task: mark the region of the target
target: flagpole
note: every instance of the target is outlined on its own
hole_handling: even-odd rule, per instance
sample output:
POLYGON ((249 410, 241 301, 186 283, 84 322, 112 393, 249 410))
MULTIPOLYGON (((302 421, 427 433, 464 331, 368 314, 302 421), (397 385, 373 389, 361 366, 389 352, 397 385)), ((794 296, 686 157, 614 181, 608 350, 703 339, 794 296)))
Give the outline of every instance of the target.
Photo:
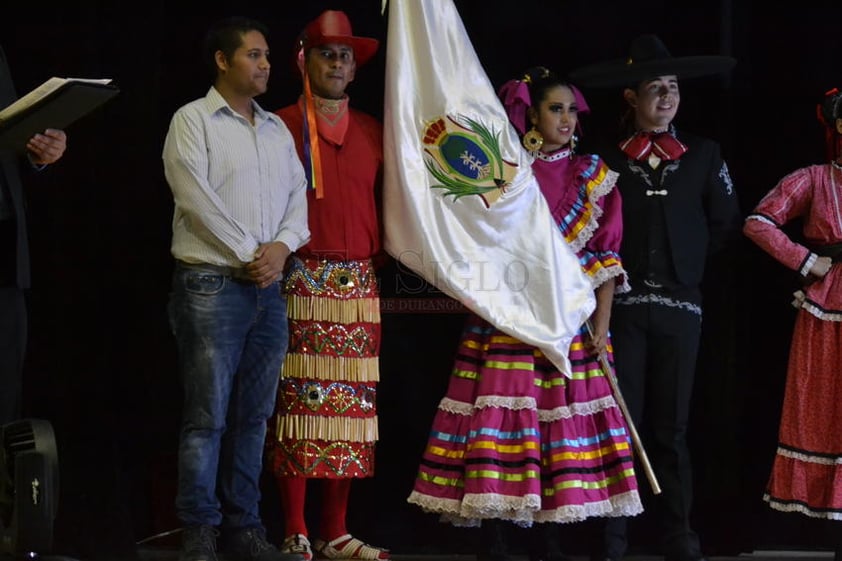
MULTIPOLYGON (((629 430, 635 450, 652 489, 653 494, 657 495, 661 493, 661 489, 658 482, 640 438, 620 389, 613 370, 607 358, 605 350, 598 353, 598 360, 603 371, 610 384, 614 398, 617 403, 628 426, 629 430)), ((585 325, 590 336, 593 337, 594 333, 591 321, 587 320, 585 325)))

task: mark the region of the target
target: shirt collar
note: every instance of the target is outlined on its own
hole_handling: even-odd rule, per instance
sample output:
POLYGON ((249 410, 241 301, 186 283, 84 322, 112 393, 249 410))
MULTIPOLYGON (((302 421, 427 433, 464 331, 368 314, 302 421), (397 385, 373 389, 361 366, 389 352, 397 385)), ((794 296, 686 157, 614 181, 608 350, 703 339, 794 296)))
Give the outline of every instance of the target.
MULTIPOLYGON (((230 106, 228 103, 214 86, 211 86, 205 98, 208 111, 211 115, 226 108, 230 114, 239 116, 230 106)), ((254 110, 255 126, 259 126, 259 124, 269 119, 268 114, 253 98, 251 102, 254 110)))

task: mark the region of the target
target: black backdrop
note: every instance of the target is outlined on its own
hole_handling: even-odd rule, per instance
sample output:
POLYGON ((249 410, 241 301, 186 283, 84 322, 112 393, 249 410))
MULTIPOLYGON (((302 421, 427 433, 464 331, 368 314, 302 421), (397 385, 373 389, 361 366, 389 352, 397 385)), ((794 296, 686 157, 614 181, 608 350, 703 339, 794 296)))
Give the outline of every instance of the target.
MULTIPOLYGON (((206 26, 218 17, 238 13, 258 17, 270 25, 274 67, 269 92, 258 100, 271 110, 295 100, 300 88, 286 57, 299 28, 326 8, 344 9, 351 17, 357 34, 387 39, 379 1, 313 1, 238 5, 214 1, 124 3, 84 1, 46 9, 35 3, 17 5, 17 17, 0 17, 0 36, 21 94, 51 76, 110 77, 122 88, 121 96, 68 130, 69 147, 64 159, 45 173, 27 176, 34 273, 31 295, 31 334, 25 385, 26 414, 52 420, 59 445, 62 491, 56 529, 57 551, 89 559, 131 555, 133 542, 177 527, 172 510, 180 396, 165 309, 171 265, 169 247, 172 204, 159 157, 170 116, 178 106, 204 94, 209 86, 199 60, 199 45, 206 26)), ((823 160, 822 132, 815 119, 815 105, 824 90, 842 84, 839 65, 842 30, 837 6, 808 0, 782 9, 739 1, 622 3, 591 0, 537 0, 527 3, 456 0, 478 54, 495 86, 538 63, 566 72, 579 65, 620 56, 633 37, 646 31, 660 34, 675 55, 721 53, 736 56, 739 63, 730 77, 685 82, 678 125, 721 141, 745 213, 787 171, 823 160)), ((744 241, 733 262, 712 264, 706 286, 706 313, 691 437, 697 477, 697 525, 710 554, 732 554, 760 548, 811 548, 823 543, 801 515, 772 513, 760 499, 774 450, 794 310, 788 306, 795 277, 744 241)), ((358 482, 353 490, 349 530, 398 552, 470 551, 471 532, 448 527, 405 503, 437 401, 444 392, 463 317, 460 313, 385 313, 380 395, 381 435, 376 478, 358 482)), ((381 117, 385 44, 373 62, 359 71, 349 91, 355 106, 381 117)), ((586 136, 612 135, 621 104, 617 92, 586 92, 594 113, 585 123, 586 136)), ((383 298, 440 297, 434 290, 406 291, 409 276, 392 265, 382 273, 383 298)), ((266 482, 263 507, 272 539, 281 539, 277 500, 270 481, 266 482)), ((586 551, 587 524, 564 528, 570 552, 586 551)), ((656 538, 645 517, 635 521, 634 541, 645 550, 656 538)), ((174 543, 164 537, 149 544, 174 543)))

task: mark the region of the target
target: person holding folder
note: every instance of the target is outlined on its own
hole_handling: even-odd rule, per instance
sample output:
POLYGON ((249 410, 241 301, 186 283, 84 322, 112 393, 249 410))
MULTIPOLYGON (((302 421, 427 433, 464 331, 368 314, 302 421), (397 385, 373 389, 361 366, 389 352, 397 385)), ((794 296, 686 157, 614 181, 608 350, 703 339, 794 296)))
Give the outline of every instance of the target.
MULTIPOLYGON (((0 389, 0 426, 18 419, 21 413, 21 393, 24 357, 28 332, 25 293, 30 287, 30 267, 23 185, 20 173, 22 167, 38 170, 59 160, 64 154, 66 147, 66 133, 57 129, 47 129, 31 137, 25 147, 25 158, 18 150, 0 149, 0 389)), ((0 47, 0 110, 18 99, 4 52, 0 47)))

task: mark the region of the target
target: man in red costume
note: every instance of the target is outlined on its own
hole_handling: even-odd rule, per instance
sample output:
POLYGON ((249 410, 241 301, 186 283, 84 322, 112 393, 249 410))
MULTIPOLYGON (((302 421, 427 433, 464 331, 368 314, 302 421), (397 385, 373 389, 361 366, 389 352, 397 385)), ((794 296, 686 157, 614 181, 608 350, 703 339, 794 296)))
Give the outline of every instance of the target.
POLYGON ((311 241, 295 253, 287 278, 290 344, 280 385, 270 447, 270 467, 278 483, 285 522, 285 538, 281 550, 311 558, 314 550, 327 559, 389 559, 389 553, 352 537, 345 526, 351 479, 373 476, 375 443, 377 439, 376 392, 380 335, 379 297, 372 258, 381 253, 379 197, 382 177, 382 126, 376 119, 350 108, 345 90, 358 69, 376 53, 378 40, 354 36, 346 13, 328 10, 307 25, 299 37, 296 49, 304 90, 297 102, 277 112, 292 132, 309 179, 308 213, 311 241), (307 479, 321 480, 321 515, 317 538, 311 545, 304 515, 307 479))

